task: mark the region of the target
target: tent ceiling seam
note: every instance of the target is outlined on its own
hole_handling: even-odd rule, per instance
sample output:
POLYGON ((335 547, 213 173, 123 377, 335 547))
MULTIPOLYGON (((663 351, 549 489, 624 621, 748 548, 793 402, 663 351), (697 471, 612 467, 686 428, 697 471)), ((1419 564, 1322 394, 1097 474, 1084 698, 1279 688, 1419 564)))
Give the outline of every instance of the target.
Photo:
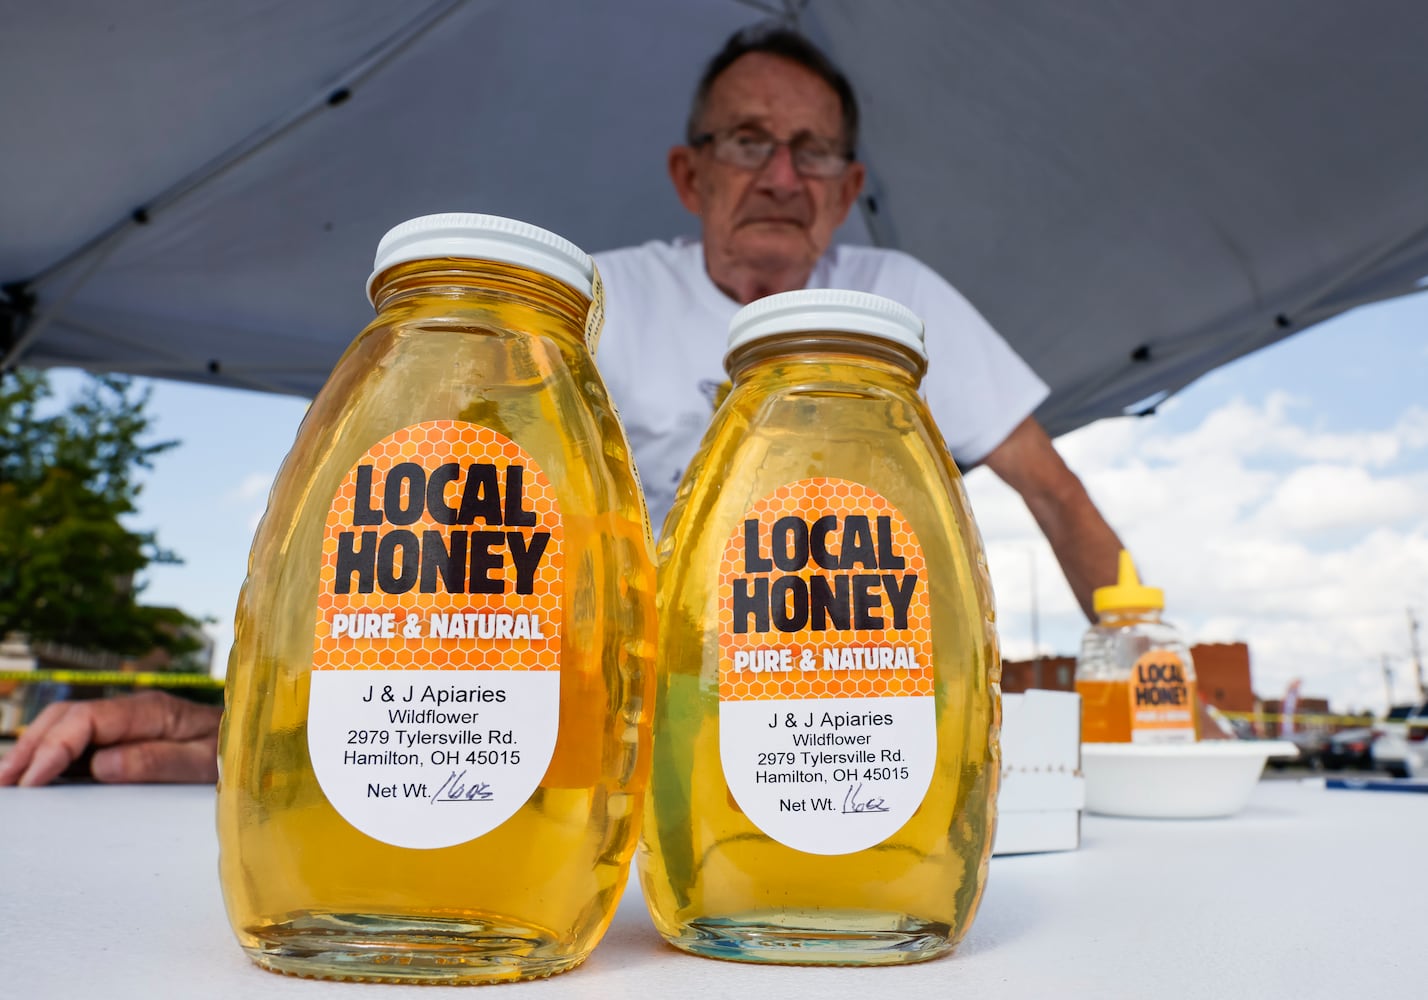
POLYGON ((64 321, 67 327, 101 340, 136 350, 147 352, 151 357, 191 366, 191 362, 182 355, 175 352, 159 350, 150 342, 124 336, 68 316, 64 321))
MULTIPOLYGON (((186 380, 192 384, 214 387, 239 388, 257 392, 311 399, 313 395, 289 386, 255 377, 253 373, 259 370, 242 367, 228 369, 208 370, 209 378, 203 380, 192 378, 196 371, 192 365, 176 363, 172 365, 132 362, 120 366, 107 364, 99 370, 146 378, 173 378, 176 374, 187 376, 186 380)), ((297 370, 283 369, 283 375, 292 374, 297 370)), ((94 366, 79 366, 92 371, 94 366)))
POLYGON ((1423 294, 1428 291, 1428 287, 1416 284, 1408 287, 1393 286, 1345 299, 1333 299, 1316 303, 1296 317, 1295 328, 1304 329, 1325 321, 1343 313, 1365 306, 1376 304, 1393 299, 1410 297, 1423 294))
POLYGON ((1377 249, 1367 253, 1356 263, 1350 265, 1335 277, 1327 279, 1315 290, 1280 314, 1289 320, 1288 326, 1299 326, 1297 317, 1310 312, 1317 306, 1331 304, 1334 291, 1349 284, 1383 262, 1421 243, 1428 245, 1428 222, 1404 237, 1387 242, 1377 249))
POLYGON ((1263 292, 1251 259, 1239 242, 1233 238, 1228 230, 1219 224, 1219 220, 1207 211, 1202 215, 1211 229, 1240 267, 1250 291, 1251 301, 1257 309, 1263 305, 1263 292))
POLYGON ((18 364, 27 348, 36 341, 45 328, 50 325, 83 285, 106 260, 122 241, 119 237, 126 230, 122 229, 112 232, 107 244, 91 258, 87 266, 79 272, 57 297, 46 303, 25 322, 19 336, 0 360, 0 371, 8 370, 18 364))
POLYGON ((112 225, 90 240, 40 271, 29 282, 37 287, 137 225, 147 224, 157 210, 169 207, 225 174, 323 110, 343 104, 356 84, 367 80, 464 4, 464 0, 446 0, 441 4, 432 6, 419 18, 392 35, 339 77, 334 84, 324 87, 321 95, 308 100, 296 112, 256 131, 131 211, 126 218, 112 225))

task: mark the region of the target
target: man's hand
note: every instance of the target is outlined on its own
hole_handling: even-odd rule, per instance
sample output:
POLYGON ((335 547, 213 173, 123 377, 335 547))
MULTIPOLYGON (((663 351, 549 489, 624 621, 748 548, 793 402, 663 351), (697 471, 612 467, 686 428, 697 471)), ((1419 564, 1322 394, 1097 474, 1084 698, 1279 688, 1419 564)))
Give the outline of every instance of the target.
POLYGON ((217 780, 216 750, 221 707, 192 702, 163 692, 150 691, 107 699, 56 703, 45 708, 27 728, 9 754, 0 760, 0 785, 41 786, 56 779, 91 746, 95 749, 89 767, 94 778, 102 782, 172 782, 211 783, 217 780))

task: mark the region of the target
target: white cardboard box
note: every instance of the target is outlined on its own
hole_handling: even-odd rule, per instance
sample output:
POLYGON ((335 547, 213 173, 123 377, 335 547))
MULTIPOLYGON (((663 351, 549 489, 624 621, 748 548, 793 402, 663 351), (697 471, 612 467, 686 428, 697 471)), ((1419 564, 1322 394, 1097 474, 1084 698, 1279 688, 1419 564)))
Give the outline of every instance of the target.
POLYGON ((1080 699, 1078 694, 1040 689, 1003 696, 1001 740, 1002 767, 993 855, 1072 850, 1079 848, 1081 811, 1084 805, 1084 784, 1080 764, 1080 699))

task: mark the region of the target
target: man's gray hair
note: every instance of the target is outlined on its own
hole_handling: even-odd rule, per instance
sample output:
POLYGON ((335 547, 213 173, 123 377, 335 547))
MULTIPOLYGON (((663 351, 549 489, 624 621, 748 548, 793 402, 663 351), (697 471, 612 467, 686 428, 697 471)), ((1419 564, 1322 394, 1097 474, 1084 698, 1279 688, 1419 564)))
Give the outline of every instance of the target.
POLYGON ((852 156, 856 150, 859 126, 859 111, 855 94, 846 76, 824 53, 804 36, 776 22, 763 22, 740 29, 733 34, 707 65, 696 88, 686 128, 686 142, 692 145, 704 130, 702 123, 710 91, 717 78, 742 56, 752 53, 764 53, 786 59, 811 71, 826 83, 839 98, 842 110, 842 131, 847 153, 852 156))

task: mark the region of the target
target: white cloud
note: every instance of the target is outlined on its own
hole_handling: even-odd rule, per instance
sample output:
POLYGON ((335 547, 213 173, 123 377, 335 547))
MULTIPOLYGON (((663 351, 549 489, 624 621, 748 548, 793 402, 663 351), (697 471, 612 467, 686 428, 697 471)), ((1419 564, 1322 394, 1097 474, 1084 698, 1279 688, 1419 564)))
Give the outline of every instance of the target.
POLYGON ((229 501, 244 510, 243 520, 250 534, 255 531, 266 509, 269 494, 275 478, 272 472, 248 473, 226 496, 229 501))
POLYGON ((1218 455, 1234 458, 1295 458, 1382 467, 1402 457, 1406 451, 1421 449, 1428 445, 1428 411, 1416 406, 1405 411, 1395 426, 1379 430, 1348 432, 1328 430, 1314 426, 1316 416, 1306 400, 1282 391, 1274 391, 1258 406, 1237 398, 1216 409, 1195 431, 1169 438, 1154 437, 1143 442, 1147 457, 1174 462, 1198 455, 1218 455))
POLYGON ((233 491, 231 495, 237 499, 247 501, 257 498, 265 499, 271 487, 274 477, 270 471, 265 473, 251 473, 245 476, 233 491))
POLYGON ((1309 533, 1380 523, 1406 523, 1422 517, 1428 495, 1428 483, 1416 478, 1377 478, 1360 466, 1316 464, 1295 469, 1280 482, 1274 493, 1260 509, 1257 518, 1264 530, 1309 533))

